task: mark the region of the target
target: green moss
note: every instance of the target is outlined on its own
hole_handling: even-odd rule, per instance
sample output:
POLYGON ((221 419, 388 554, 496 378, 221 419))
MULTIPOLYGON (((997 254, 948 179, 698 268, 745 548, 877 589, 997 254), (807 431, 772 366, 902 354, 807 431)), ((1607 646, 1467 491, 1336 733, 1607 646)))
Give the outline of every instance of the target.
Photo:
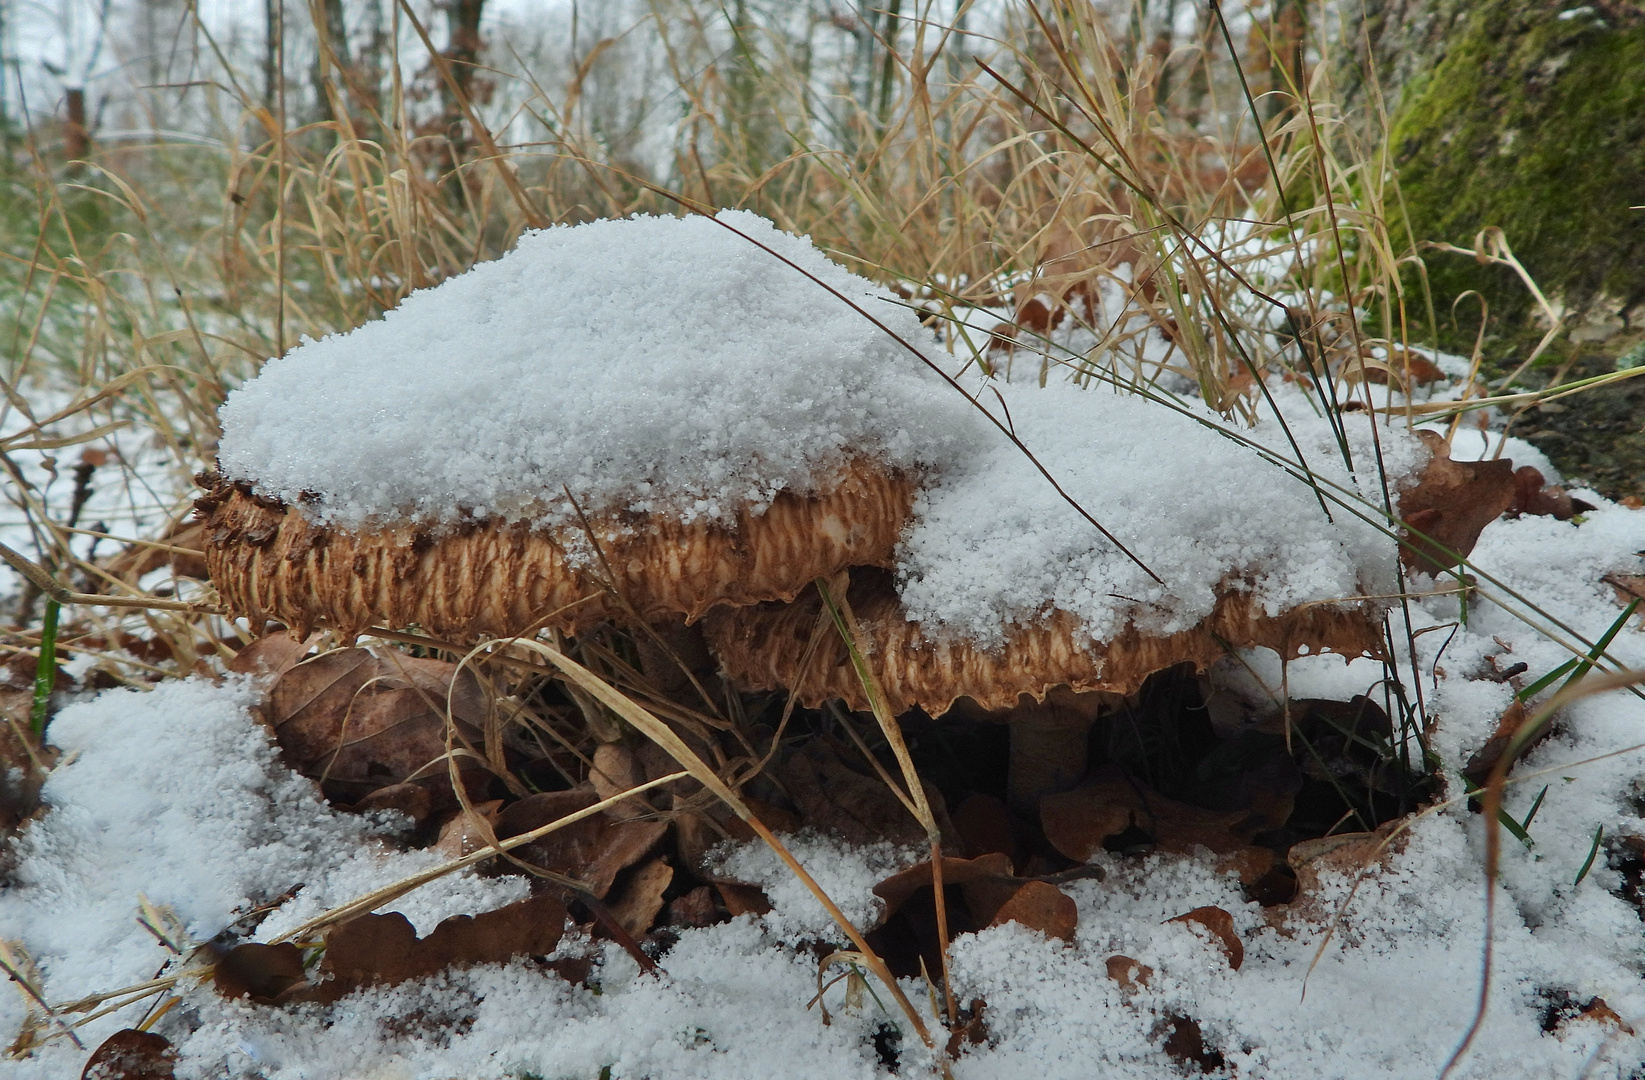
MULTIPOLYGON (((1480 228, 1500 225, 1517 256, 1547 293, 1579 311, 1603 296, 1626 311, 1645 300, 1645 211, 1629 209, 1645 202, 1645 19, 1606 22, 1590 8, 1561 20, 1561 5, 1493 0, 1476 9, 1431 73, 1407 88, 1391 134, 1410 225, 1417 238, 1470 246, 1480 228)), ((1510 269, 1480 266, 1468 257, 1429 252, 1427 260, 1437 306, 1443 314, 1464 290, 1477 289, 1490 303, 1493 328, 1517 346, 1523 339, 1535 302, 1510 269)), ((1453 347, 1471 344, 1477 321, 1475 304, 1447 335, 1453 347)))

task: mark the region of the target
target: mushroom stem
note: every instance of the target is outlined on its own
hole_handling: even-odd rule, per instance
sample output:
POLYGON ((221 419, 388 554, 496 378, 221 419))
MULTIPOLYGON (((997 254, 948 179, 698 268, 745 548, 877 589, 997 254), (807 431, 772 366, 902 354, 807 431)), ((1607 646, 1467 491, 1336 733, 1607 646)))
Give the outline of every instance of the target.
POLYGON ((1039 799, 1043 796, 1071 789, 1086 772, 1089 731, 1095 712, 1062 707, 1048 702, 1017 706, 1009 713, 1010 747, 1007 786, 1008 803, 1014 810, 1036 816, 1039 799))

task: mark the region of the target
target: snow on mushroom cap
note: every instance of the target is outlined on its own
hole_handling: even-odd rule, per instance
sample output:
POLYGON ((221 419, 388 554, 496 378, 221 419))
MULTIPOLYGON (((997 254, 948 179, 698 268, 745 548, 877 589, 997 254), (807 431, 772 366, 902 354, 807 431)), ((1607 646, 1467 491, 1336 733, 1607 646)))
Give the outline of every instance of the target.
MULTIPOLYGON (((1219 585, 1238 578, 1271 617, 1305 602, 1390 593, 1397 582, 1397 547, 1385 533, 1333 504, 1329 521, 1310 488, 1245 446, 1201 424, 1234 427, 1195 402, 1181 411, 1097 384, 1087 389, 1054 375, 1045 387, 997 382, 1017 434, 1077 502, 1165 581, 1160 585, 1104 538, 1044 481, 1021 452, 1000 438, 934 480, 916 502, 915 519, 898 553, 899 588, 907 613, 929 633, 956 634, 989 649, 1003 645, 1010 624, 1032 624, 1054 607, 1073 614, 1097 640, 1109 641, 1133 621, 1142 632, 1159 636, 1190 628, 1211 612, 1219 585)), ((1380 506, 1375 451, 1363 413, 1344 420, 1359 479, 1349 476, 1328 423, 1299 394, 1280 393, 1277 402, 1314 473, 1380 506)), ((1400 428, 1380 427, 1381 450, 1391 483, 1396 485, 1427 458, 1418 441, 1400 428)), ((1270 414, 1244 435, 1284 459, 1296 460, 1279 424, 1270 414)))
MULTIPOLYGON (((219 461, 225 476, 306 508, 326 523, 351 528, 383 521, 451 522, 464 514, 549 525, 574 523, 562 486, 591 514, 627 510, 726 521, 742 506, 763 507, 782 489, 811 494, 851 458, 867 457, 890 469, 919 468, 928 482, 897 557, 906 614, 932 632, 995 648, 1010 628, 1064 609, 1098 640, 1110 640, 1130 622, 1156 636, 1188 628, 1211 612, 1219 587, 1249 588, 1270 616, 1302 603, 1390 592, 1398 578, 1393 542, 1344 510, 1328 521, 1310 490, 1250 449, 1157 402, 1053 376, 1046 387, 962 377, 985 405, 1000 391, 1016 432, 1077 501, 1165 580, 1157 585, 1064 501, 1017 448, 899 342, 795 268, 748 241, 752 236, 855 302, 951 372, 964 362, 939 351, 913 314, 800 239, 749 213, 727 211, 712 219, 638 217, 527 233, 513 253, 409 298, 379 321, 295 349, 227 399, 219 461)), ((1348 475, 1329 425, 1300 393, 1281 391, 1281 407, 1310 467, 1380 506, 1369 429, 1363 414, 1344 418, 1360 476, 1348 475)), ((1414 438, 1388 427, 1380 440, 1390 476, 1396 483, 1426 457, 1414 438)), ((1271 416, 1249 435, 1288 460, 1296 455, 1271 416)), ((1231 426, 1200 405, 1198 419, 1231 426)))
POLYGON ((849 457, 869 456, 894 469, 951 458, 980 428, 968 405, 895 340, 803 274, 748 241, 751 236, 850 298, 912 344, 931 346, 931 334, 883 291, 829 261, 807 240, 782 233, 754 214, 726 210, 717 219, 640 217, 528 232, 512 253, 408 298, 379 321, 297 347, 229 397, 221 412, 220 468, 228 479, 251 481, 260 493, 306 504, 326 522, 353 527, 384 520, 451 521, 464 514, 548 523, 566 520, 562 486, 589 512, 625 509, 724 519, 742 505, 762 505, 783 488, 808 493, 849 457))

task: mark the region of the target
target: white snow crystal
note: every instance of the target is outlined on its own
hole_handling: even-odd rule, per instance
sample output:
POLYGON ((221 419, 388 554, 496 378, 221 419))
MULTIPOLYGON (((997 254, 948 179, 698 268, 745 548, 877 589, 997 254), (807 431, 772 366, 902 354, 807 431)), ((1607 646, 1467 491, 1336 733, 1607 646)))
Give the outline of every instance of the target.
POLYGON ((744 504, 763 505, 782 489, 808 492, 850 456, 870 456, 894 468, 947 459, 976 424, 967 405, 902 345, 813 280, 749 241, 757 240, 856 303, 915 347, 935 348, 930 333, 886 293, 828 260, 805 239, 784 234, 749 212, 725 211, 717 219, 642 217, 528 232, 510 254, 408 298, 378 321, 298 347, 231 395, 223 407, 220 466, 227 478, 250 480, 264 493, 310 506, 324 519, 355 526, 371 519, 455 520, 460 513, 546 521, 571 512, 561 492, 568 489, 585 511, 667 508, 685 517, 726 518, 744 504))

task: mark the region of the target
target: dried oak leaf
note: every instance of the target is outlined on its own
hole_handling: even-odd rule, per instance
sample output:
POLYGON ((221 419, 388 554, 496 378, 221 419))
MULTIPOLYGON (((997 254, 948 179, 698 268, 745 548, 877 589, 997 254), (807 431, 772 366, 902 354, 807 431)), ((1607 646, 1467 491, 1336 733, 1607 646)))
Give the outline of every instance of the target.
POLYGON ((312 989, 314 999, 331 1002, 367 985, 392 985, 411 979, 432 975, 451 966, 505 962, 517 956, 545 956, 554 951, 562 936, 567 913, 564 905, 549 895, 538 895, 477 916, 457 915, 443 920, 427 937, 419 939, 411 923, 400 913, 361 916, 334 929, 326 938, 326 949, 319 968, 325 980, 312 989))
POLYGON ((673 880, 674 868, 659 856, 643 863, 630 872, 614 893, 610 906, 612 915, 629 935, 636 938, 644 936, 651 928, 664 905, 663 895, 673 880))
MULTIPOLYGON (((512 855, 521 861, 582 881, 596 898, 605 898, 618 874, 650 853, 668 830, 667 821, 616 821, 599 814, 582 819, 512 851, 512 855)), ((499 841, 528 832, 595 804, 599 800, 593 788, 586 786, 565 791, 533 794, 504 808, 492 824, 499 841)))
POLYGON ((393 810, 405 814, 419 829, 432 816, 434 809, 434 800, 427 788, 411 781, 373 790, 356 803, 344 807, 348 812, 357 813, 385 810, 393 810))
POLYGON ((1040 881, 1028 881, 997 909, 989 922, 989 926, 999 926, 1009 921, 1018 923, 1052 938, 1071 943, 1074 939, 1078 918, 1077 906, 1072 898, 1053 885, 1040 881))
MULTIPOLYGON (((638 786, 646 781, 645 771, 633 751, 620 743, 603 743, 597 747, 593 756, 589 779, 601 801, 638 786)), ((643 795, 616 804, 603 812, 619 821, 643 816, 654 812, 643 795)))
POLYGON ((1218 906, 1202 906, 1167 921, 1174 923, 1194 924, 1204 928, 1221 946, 1231 968, 1236 971, 1241 967, 1244 957, 1244 946, 1234 929, 1232 914, 1218 906))
POLYGON ((1390 371, 1399 385, 1405 383, 1407 374, 1412 385, 1425 385, 1447 380, 1446 374, 1431 361, 1417 353, 1395 347, 1386 361, 1379 361, 1375 367, 1368 361, 1364 368, 1365 381, 1380 385, 1387 384, 1390 371))
POLYGON ((1430 539, 1411 535, 1400 553, 1406 566, 1434 574, 1460 564, 1457 555, 1467 557, 1483 529, 1507 510, 1514 500, 1515 482, 1511 460, 1460 462, 1452 460, 1448 443, 1434 431, 1417 432, 1434 454, 1414 487, 1402 493, 1398 501, 1400 515, 1408 525, 1430 539))
MULTIPOLYGON (((449 663, 357 648, 328 652, 288 668, 270 687, 264 713, 285 758, 295 769, 322 781, 328 793, 352 803, 374 790, 417 778, 441 788, 446 784, 446 710, 448 697, 461 739, 479 747, 488 704, 475 677, 449 663)), ((472 757, 458 758, 459 768, 476 769, 472 757)))
POLYGON ((986 1007, 985 998, 972 998, 969 1006, 958 1010, 957 1023, 950 1026, 950 1035, 946 1045, 946 1052, 951 1059, 957 1059, 967 1045, 981 1045, 988 1041, 989 1033, 984 1014, 986 1007))
POLYGON ((719 915, 711 888, 705 884, 671 900, 667 906, 666 923, 671 926, 699 928, 711 925, 719 921, 719 915))
POLYGON ((489 845, 489 832, 494 828, 501 800, 490 800, 483 802, 470 804, 470 811, 459 807, 442 826, 431 849, 449 859, 459 859, 489 845))
POLYGON ((711 883, 719 894, 728 914, 734 918, 746 914, 758 916, 770 912, 773 906, 763 891, 758 886, 742 882, 726 880, 715 880, 711 883))
MULTIPOLYGON (((1286 908, 1272 909, 1277 913, 1289 912, 1293 916, 1313 922, 1322 922, 1331 918, 1335 910, 1321 901, 1320 879, 1324 876, 1333 873, 1354 877, 1374 862, 1386 858, 1402 846, 1402 841, 1398 839, 1384 847, 1384 842, 1393 831, 1404 823, 1404 818, 1383 823, 1375 832, 1344 833, 1293 844, 1285 858, 1297 875, 1297 888, 1294 898, 1286 908)), ((1270 915, 1271 921, 1283 916, 1270 915)))
POLYGON ((97 1047, 85 1065, 81 1080, 173 1080, 177 1055, 168 1040, 158 1034, 132 1029, 125 1029, 112 1035, 97 1047))
POLYGON ((277 678, 292 668, 306 656, 318 634, 302 641, 294 640, 285 632, 276 632, 257 639, 240 649, 228 666, 228 670, 239 674, 277 678))
POLYGON ((1225 1059, 1221 1053, 1205 1046, 1202 1030, 1198 1022, 1189 1017, 1171 1013, 1166 1019, 1167 1028, 1163 1048, 1167 1055, 1184 1065, 1197 1065, 1203 1073, 1210 1073, 1224 1067, 1225 1059))
POLYGON ((1601 997, 1595 997, 1582 1007, 1577 1018, 1590 1021, 1605 1026, 1610 1026, 1627 1035, 1635 1035, 1635 1029, 1630 1025, 1601 997))
POLYGON ((1246 811, 1210 811, 1165 798, 1116 770, 1104 769, 1081 788, 1045 797, 1040 802, 1041 823, 1048 840, 1062 855, 1086 863, 1110 840, 1135 829, 1147 835, 1160 850, 1188 854, 1201 845, 1217 854, 1230 854, 1246 846, 1265 820, 1246 811))
POLYGON ((213 984, 222 996, 229 998, 247 997, 259 1004, 275 1004, 287 990, 307 980, 301 950, 292 943, 268 944, 251 942, 235 946, 220 958, 213 969, 213 984))

